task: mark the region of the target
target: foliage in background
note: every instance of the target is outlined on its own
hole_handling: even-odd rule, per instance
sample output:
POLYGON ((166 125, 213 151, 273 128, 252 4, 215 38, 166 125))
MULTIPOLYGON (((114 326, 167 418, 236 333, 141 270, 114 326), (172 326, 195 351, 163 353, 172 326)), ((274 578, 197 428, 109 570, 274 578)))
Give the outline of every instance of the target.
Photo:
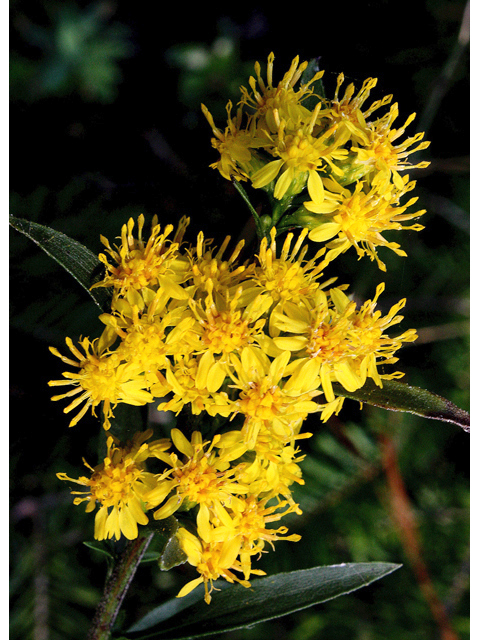
MULTIPOLYGON (((218 55, 216 25, 194 31, 168 24, 171 34, 149 25, 141 9, 114 16, 135 35, 135 54, 126 44, 124 29, 109 34, 114 43, 98 45, 102 72, 82 76, 82 49, 76 45, 74 66, 54 47, 58 68, 30 43, 28 55, 36 51, 28 70, 16 64, 16 56, 25 56, 25 46, 14 39, 12 54, 12 214, 63 230, 95 250, 100 232, 113 238, 120 224, 144 211, 169 221, 193 211, 218 238, 231 221, 240 234, 246 216, 241 202, 206 166, 215 158, 206 151, 211 131, 189 115, 202 100, 211 104, 218 90, 218 110, 223 113, 226 96, 251 59, 263 59, 280 32, 273 16, 250 16, 230 38, 225 59, 218 55), (203 50, 206 65, 197 70, 173 57, 181 50, 203 50), (222 221, 218 203, 211 195, 222 188, 232 220, 222 221), (50 68, 49 92, 37 93, 37 79, 45 76, 50 68), (260 38, 244 39, 253 23, 263 25, 260 38), (225 74, 221 90, 214 86, 219 69, 225 74), (46 148, 53 150, 54 160, 45 160, 46 148), (175 107, 178 99, 185 105, 180 114, 175 107), (125 60, 120 85, 119 60, 125 60), (111 102, 115 86, 118 90, 118 102, 111 102), (185 118, 194 127, 185 132, 185 118)), ((309 444, 303 469, 306 485, 294 493, 305 514, 294 530, 302 535, 302 549, 286 548, 263 559, 268 574, 320 564, 373 561, 403 562, 403 569, 359 594, 242 631, 231 632, 231 638, 343 639, 445 637, 450 626, 459 638, 468 638, 468 445, 466 435, 444 424, 372 409, 360 413, 352 401, 346 414, 319 430, 309 444), (435 614, 435 601, 429 598, 429 579, 449 616, 448 624, 435 614), (399 506, 415 520, 413 529, 398 519, 399 506), (399 484, 392 460, 397 462, 403 484, 399 484)), ((57 470, 76 474, 79 449, 87 458, 97 453, 83 451, 84 435, 65 431, 61 411, 50 404, 46 381, 57 376, 46 345, 62 343, 65 333, 94 333, 97 313, 88 296, 53 263, 20 237, 11 235, 12 279, 11 336, 16 351, 11 376, 12 454, 10 468, 12 483, 12 638, 83 638, 103 584, 104 558, 80 543, 90 535, 90 519, 71 507, 70 496, 55 477, 57 470), (25 361, 41 370, 37 375, 25 377, 25 361), (60 457, 71 466, 58 467, 60 457)), ((333 76, 342 69, 356 77, 379 74, 381 90, 392 91, 410 114, 408 102, 428 106, 433 89, 447 85, 427 136, 433 141, 430 174, 418 180, 428 230, 408 237, 408 261, 399 259, 389 271, 389 295, 406 295, 408 326, 419 327, 420 340, 401 354, 408 382, 436 392, 468 409, 468 178, 465 161, 468 151, 464 112, 467 66, 465 53, 450 76, 443 71, 457 45, 464 2, 411 3, 405 14, 418 15, 419 27, 400 29, 406 40, 383 56, 359 36, 350 49, 350 65, 327 37, 322 41, 312 30, 285 46, 287 60, 296 44, 307 58, 319 54, 333 76), (385 67, 377 71, 378 55, 385 57, 385 67)), ((129 598, 132 622, 168 595, 174 595, 185 581, 184 568, 161 574, 153 564, 143 563, 129 598)), ((58 24, 74 20, 77 43, 86 42, 85 17, 101 4, 72 9, 58 24)), ((373 269, 358 270, 355 255, 345 269, 354 276, 357 296, 369 296, 373 269)), ((350 17, 359 34, 375 9, 388 22, 388 2, 364 7, 365 16, 350 17)), ((30 3, 14 2, 11 25, 32 11, 30 3)), ((101 42, 98 13, 92 41, 101 42)))
POLYGON ((10 60, 11 92, 15 97, 31 101, 51 96, 58 97, 67 97, 72 93, 77 93, 87 101, 108 103, 114 100, 118 84, 121 80, 121 73, 118 62, 133 54, 132 46, 128 39, 129 31, 123 24, 109 21, 115 9, 109 1, 95 3, 83 8, 71 2, 55 5, 45 4, 49 17, 48 24, 44 26, 32 22, 27 15, 16 15, 15 25, 27 48, 35 51, 36 55, 23 55, 17 50, 12 51, 10 60))

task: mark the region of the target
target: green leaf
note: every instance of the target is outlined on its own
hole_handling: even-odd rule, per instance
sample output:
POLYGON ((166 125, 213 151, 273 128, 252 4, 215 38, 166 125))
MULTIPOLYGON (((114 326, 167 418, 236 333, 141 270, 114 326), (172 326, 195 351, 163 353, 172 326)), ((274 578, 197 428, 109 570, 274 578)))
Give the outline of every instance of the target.
POLYGON ((401 565, 390 563, 351 563, 339 565, 325 566, 279 574, 254 580, 250 589, 228 583, 214 584, 220 591, 214 591, 211 604, 207 605, 203 600, 204 590, 202 585, 183 598, 170 600, 152 611, 124 633, 130 640, 139 640, 145 638, 154 638, 160 640, 176 640, 208 636, 248 626, 291 613, 354 591, 398 569, 401 565))
POLYGON ((110 551, 106 547, 105 542, 91 541, 84 541, 83 544, 89 548, 102 554, 106 556, 109 560, 113 560, 115 558, 110 551))
POLYGON ((162 555, 158 552, 151 552, 147 551, 143 556, 140 562, 142 564, 156 561, 158 562, 161 556, 162 555))
POLYGON ((370 378, 364 386, 353 392, 346 391, 339 383, 332 383, 335 394, 389 410, 407 412, 427 418, 439 420, 456 424, 466 431, 470 432, 470 417, 468 412, 458 407, 450 401, 434 393, 393 380, 384 380, 382 388, 378 387, 370 378))
POLYGON ((13 228, 22 233, 33 241, 75 278, 80 285, 87 291, 101 311, 106 311, 110 309, 110 303, 111 295, 107 289, 103 288, 89 289, 93 284, 100 279, 100 270, 101 264, 97 255, 92 252, 80 243, 64 234, 49 227, 23 219, 10 216, 10 223, 13 228))
MULTIPOLYGON (((313 91, 313 95, 305 99, 302 103, 307 109, 313 110, 318 102, 318 96, 325 99, 325 89, 321 78, 315 81, 310 87, 313 91)), ((320 71, 321 68, 319 64, 320 57, 310 60, 308 65, 302 75, 300 82, 301 84, 305 84, 311 81, 315 74, 320 71)))

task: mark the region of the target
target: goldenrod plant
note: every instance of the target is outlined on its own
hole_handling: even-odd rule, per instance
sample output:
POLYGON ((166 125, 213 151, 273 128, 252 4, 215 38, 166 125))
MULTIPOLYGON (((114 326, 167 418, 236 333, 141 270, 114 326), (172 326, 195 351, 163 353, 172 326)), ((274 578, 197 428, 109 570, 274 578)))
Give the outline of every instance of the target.
POLYGON ((99 256, 58 232, 14 218, 11 223, 56 258, 89 292, 99 308, 100 337, 66 338, 66 349, 49 349, 65 367, 50 384, 68 417, 66 425, 79 430, 88 411, 98 417, 104 443, 99 462, 85 459, 83 475, 56 474, 92 518, 91 533, 96 542, 127 540, 123 555, 116 559, 90 632, 90 639, 110 639, 117 612, 133 575, 153 536, 163 537, 160 568, 172 570, 186 562, 197 572, 177 593, 183 604, 160 607, 121 634, 121 638, 181 638, 211 635, 282 615, 357 589, 399 568, 398 564, 379 562, 317 567, 263 578, 262 555, 277 548, 277 542, 303 544, 294 529, 295 517, 303 513, 294 488, 304 484, 302 442, 312 436, 303 425, 320 429, 343 409, 345 398, 454 423, 468 430, 468 414, 443 398, 400 382, 399 349, 417 338, 415 328, 398 328, 406 302, 402 297, 383 312, 382 296, 388 287, 387 265, 390 251, 405 258, 408 239, 397 242, 404 231, 423 230, 410 171, 428 167, 428 162, 410 158, 429 147, 422 133, 409 133, 415 113, 403 120, 391 95, 377 95, 377 80, 369 77, 358 89, 340 73, 333 96, 325 95, 320 68, 296 57, 279 81, 271 52, 264 68, 257 62, 247 87, 241 87, 238 104, 227 103, 225 126, 215 122, 206 104, 200 106, 213 132, 212 145, 219 156, 211 166, 235 186, 254 222, 257 243, 189 234, 190 218, 184 216, 176 226, 160 218, 131 217, 121 228, 117 239, 100 238, 103 248, 99 256), (369 299, 357 300, 353 286, 343 281, 342 256, 349 252, 378 266, 369 299), (141 428, 118 415, 123 404, 137 407, 144 423, 141 428), (175 425, 166 435, 159 426, 159 416, 176 415, 175 425))

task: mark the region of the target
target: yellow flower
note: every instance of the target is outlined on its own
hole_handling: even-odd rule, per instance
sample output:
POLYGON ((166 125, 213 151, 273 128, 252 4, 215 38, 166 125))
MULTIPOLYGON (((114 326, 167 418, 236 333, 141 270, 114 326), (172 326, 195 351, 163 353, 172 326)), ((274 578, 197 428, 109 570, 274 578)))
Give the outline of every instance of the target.
MULTIPOLYGON (((186 584, 176 597, 183 597, 189 593, 203 581, 205 590, 205 601, 208 605, 211 601, 211 593, 214 589, 212 582, 222 577, 230 583, 237 582, 246 587, 251 587, 249 581, 238 578, 232 571, 243 571, 237 558, 242 540, 238 536, 224 542, 217 542, 207 543, 185 529, 181 527, 176 533, 180 546, 186 555, 189 563, 196 568, 200 576, 186 584)), ((263 571, 251 571, 259 575, 264 575, 263 571)))
POLYGON ((188 287, 188 291, 190 298, 198 299, 213 291, 224 294, 229 288, 234 292, 253 267, 246 264, 238 264, 237 260, 246 241, 241 241, 236 245, 228 259, 222 259, 232 237, 227 236, 218 250, 210 246, 214 243, 211 239, 205 240, 204 233, 199 232, 196 245, 187 251, 190 263, 190 276, 193 284, 188 287))
POLYGON ((227 126, 223 132, 217 128, 211 114, 205 105, 201 105, 202 110, 215 135, 211 140, 213 148, 219 151, 221 159, 210 165, 213 169, 218 169, 221 175, 230 181, 232 177, 238 180, 246 180, 252 169, 252 164, 255 164, 255 159, 252 155, 251 149, 261 146, 264 142, 256 138, 256 134, 251 117, 248 118, 245 129, 241 129, 242 117, 242 110, 240 105, 236 117, 231 117, 232 104, 230 100, 226 107, 227 113, 227 126))
POLYGON ((319 102, 310 117, 309 122, 302 126, 286 130, 287 122, 281 119, 275 109, 274 115, 278 120, 278 131, 268 149, 270 154, 281 159, 271 161, 251 176, 253 188, 261 188, 269 184, 279 176, 275 184, 274 197, 281 200, 286 194, 291 195, 298 193, 302 190, 306 180, 309 196, 316 202, 322 202, 324 197, 324 189, 322 179, 319 173, 327 167, 334 173, 341 175, 342 171, 336 167, 335 161, 344 159, 349 151, 338 148, 347 141, 348 135, 332 137, 337 125, 332 126, 320 136, 314 136, 313 132, 321 106, 319 102))
POLYGON ((151 430, 142 433, 137 433, 126 446, 121 447, 113 437, 107 438, 107 454, 102 464, 93 468, 83 461, 92 473, 91 477, 70 478, 64 473, 56 473, 59 479, 73 482, 88 487, 87 491, 72 491, 72 495, 77 495, 73 503, 77 505, 87 500, 86 512, 94 511, 97 501, 101 504, 95 518, 95 539, 100 540, 114 537, 119 540, 122 534, 128 539, 135 539, 138 535, 138 524, 143 525, 148 524, 148 517, 145 512, 145 495, 155 484, 155 476, 145 470, 145 460, 152 455, 153 451, 165 451, 171 445, 169 440, 159 440, 146 445, 145 441, 153 435, 151 430))
MULTIPOLYGON (((267 507, 268 498, 259 500, 254 496, 249 496, 241 500, 243 501, 242 509, 237 511, 233 520, 234 530, 241 541, 239 553, 240 563, 244 576, 248 580, 252 571, 251 566, 251 555, 261 555, 266 541, 274 548, 273 542, 281 540, 298 541, 302 538, 297 534, 286 535, 288 531, 287 527, 282 526, 277 529, 267 528, 267 524, 277 521, 296 509, 285 501, 279 502, 272 506, 267 507), (278 509, 284 509, 280 514, 278 509)), ((229 530, 222 531, 221 526, 212 534, 216 540, 225 536, 225 542, 233 535, 229 530)))
POLYGON ((231 360, 233 367, 230 376, 234 383, 232 387, 240 390, 240 394, 234 405, 237 412, 243 414, 245 418, 242 434, 248 449, 254 449, 256 441, 261 429, 267 430, 273 437, 284 443, 290 442, 295 434, 295 427, 310 413, 318 410, 318 404, 311 399, 319 394, 315 386, 306 390, 301 383, 296 386, 291 379, 282 384, 290 357, 290 353, 285 351, 271 362, 262 350, 247 346, 241 353, 241 359, 232 354, 231 360))
POLYGON ((337 203, 334 209, 327 212, 313 202, 305 202, 305 208, 315 213, 319 213, 318 222, 310 220, 309 226, 313 227, 309 234, 309 239, 316 242, 324 242, 338 236, 326 245, 327 251, 324 259, 329 262, 353 246, 356 250, 359 258, 368 255, 372 261, 376 260, 380 269, 386 271, 385 265, 378 257, 376 247, 387 247, 400 256, 407 256, 399 244, 385 239, 382 232, 393 230, 408 230, 421 231, 424 227, 418 224, 403 226, 402 222, 424 215, 425 209, 409 213, 404 212, 419 199, 413 197, 403 204, 399 202, 400 198, 415 187, 415 181, 409 182, 408 175, 399 179, 402 185, 401 191, 394 184, 368 186, 362 181, 357 182, 353 192, 329 181, 332 190, 331 195, 336 191, 337 203))
POLYGON ((353 83, 349 84, 344 94, 343 98, 339 99, 339 90, 345 79, 344 73, 340 73, 337 79, 337 85, 333 100, 329 103, 329 107, 325 109, 325 117, 333 124, 338 124, 337 133, 347 130, 349 135, 349 139, 360 144, 368 144, 368 136, 367 134, 369 127, 367 120, 375 110, 390 103, 392 99, 392 95, 387 95, 383 99, 376 101, 366 110, 362 112, 363 105, 368 98, 371 90, 377 85, 377 79, 373 78, 366 79, 358 93, 354 97, 355 87, 353 83))
POLYGON ((402 317, 395 314, 405 305, 405 299, 393 306, 389 313, 383 318, 380 311, 375 311, 378 298, 385 286, 379 285, 374 299, 367 302, 357 311, 355 302, 351 301, 340 289, 331 289, 327 294, 319 289, 311 302, 300 305, 285 304, 282 314, 276 314, 274 322, 278 330, 284 334, 273 339, 276 347, 295 353, 296 359, 291 360, 293 371, 291 379, 300 380, 307 386, 313 386, 319 377, 327 403, 333 403, 323 409, 322 418, 338 411, 341 406, 333 391, 332 382, 336 381, 347 390, 353 392, 365 384, 367 377, 371 377, 377 385, 382 386, 381 378, 387 379, 404 375, 398 372, 379 375, 377 365, 394 363, 397 359, 392 357, 402 343, 414 340, 416 335, 413 329, 393 339, 384 334, 385 330, 401 321, 402 317))
POLYGON ((270 235, 270 247, 267 238, 262 239, 258 256, 258 264, 254 266, 254 271, 243 283, 243 292, 239 303, 252 303, 255 299, 257 305, 263 303, 266 311, 270 308, 288 301, 297 301, 309 296, 320 286, 317 280, 322 274, 322 269, 329 263, 318 260, 324 254, 324 249, 319 250, 309 261, 304 259, 308 249, 306 245, 301 247, 308 233, 308 229, 303 229, 292 248, 294 233, 288 233, 280 253, 277 257, 276 229, 272 228, 270 235))
MULTIPOLYGON (((299 464, 305 457, 294 445, 296 440, 311 437, 311 433, 296 433, 287 445, 272 436, 272 429, 265 428, 260 430, 255 446, 255 461, 238 471, 238 481, 249 485, 249 493, 269 499, 281 495, 287 500, 297 514, 301 514, 301 510, 293 500, 290 487, 294 483, 303 485, 302 473, 299 464)), ((296 430, 301 428, 302 421, 300 421, 296 430)))
POLYGON ((192 330, 195 334, 198 341, 194 348, 197 354, 199 370, 207 371, 206 387, 211 392, 217 391, 222 385, 229 372, 230 357, 232 353, 240 353, 244 347, 261 340, 266 319, 258 318, 265 312, 261 299, 257 305, 255 300, 246 308, 240 308, 239 299, 243 291, 241 286, 237 287, 232 297, 228 288, 223 295, 213 292, 213 283, 210 279, 206 284, 208 292, 206 297, 197 301, 190 299, 190 306, 196 322, 192 330))
POLYGON ((273 546, 273 542, 280 540, 298 541, 301 537, 296 534, 286 535, 288 529, 284 526, 274 529, 266 528, 268 523, 277 521, 294 509, 285 502, 279 502, 273 506, 267 507, 267 499, 259 500, 253 496, 239 499, 239 506, 232 515, 232 526, 226 526, 221 523, 211 531, 211 538, 207 541, 182 528, 176 534, 181 547, 186 554, 190 564, 196 567, 201 576, 190 582, 182 588, 177 597, 183 597, 203 582, 205 587, 205 601, 210 604, 214 581, 223 576, 228 582, 238 582, 246 587, 250 587, 249 579, 251 574, 265 575, 264 571, 251 569, 251 556, 261 555, 266 541, 273 546), (231 570, 244 573, 245 580, 239 579, 231 570), (285 508, 280 514, 277 510, 285 508))
POLYGON ((164 289, 159 289, 151 301, 141 313, 136 305, 131 305, 127 299, 119 299, 113 303, 113 314, 101 314, 100 320, 113 329, 120 338, 121 342, 116 351, 117 356, 126 362, 136 366, 143 372, 146 384, 151 392, 151 386, 159 383, 158 373, 167 367, 167 357, 174 354, 181 354, 188 355, 193 351, 196 336, 191 332, 195 322, 187 306, 174 306, 170 311, 165 303, 169 296, 164 289))
POLYGON ((154 518, 160 520, 169 517, 181 507, 190 509, 199 504, 197 523, 199 533, 206 542, 210 540, 210 520, 213 515, 226 525, 231 524, 231 519, 225 507, 227 504, 230 508, 237 499, 235 494, 247 492, 247 488, 235 481, 235 468, 230 468, 231 456, 224 457, 214 449, 221 435, 215 435, 210 444, 204 441, 200 432, 194 432, 190 443, 179 429, 172 429, 171 437, 176 448, 185 457, 181 461, 176 453, 165 454, 161 452, 156 456, 172 468, 157 477, 157 484, 146 497, 147 507, 152 508, 167 500, 154 514, 154 518))
POLYGON ((390 338, 384 331, 404 320, 402 316, 396 314, 406 305, 406 299, 400 300, 397 304, 393 305, 387 314, 383 315, 376 308, 379 297, 386 287, 382 282, 377 288, 374 298, 365 302, 355 315, 353 324, 352 341, 357 357, 361 362, 362 369, 366 371, 366 375, 372 378, 378 386, 382 387, 382 379, 390 379, 402 377, 404 373, 398 372, 380 375, 377 370, 378 366, 393 364, 397 362, 398 358, 394 357, 395 352, 406 342, 414 342, 418 337, 415 329, 409 329, 395 338, 390 338))
POLYGON ((213 362, 208 352, 201 357, 179 355, 175 357, 175 363, 171 364, 169 360, 166 361, 166 371, 164 380, 158 384, 158 389, 152 386, 152 393, 159 397, 172 392, 174 396, 167 402, 161 403, 158 407, 158 411, 172 411, 178 414, 185 405, 189 404, 193 414, 197 415, 204 411, 213 416, 219 414, 227 417, 233 410, 233 406, 226 393, 218 390, 223 381, 223 373, 221 368, 211 366, 213 362))
POLYGON ((290 487, 293 483, 304 484, 299 463, 305 458, 295 446, 297 440, 311 437, 311 433, 299 433, 303 421, 300 420, 294 429, 294 434, 290 442, 286 444, 275 437, 272 425, 260 429, 255 445, 254 457, 251 461, 252 450, 245 457, 244 455, 248 450, 247 445, 241 431, 230 431, 223 434, 216 445, 219 450, 219 454, 225 459, 232 460, 242 459, 236 467, 236 477, 239 483, 248 486, 248 494, 268 499, 282 495, 298 514, 302 512, 293 500, 290 487))
POLYGON ((241 87, 242 95, 241 103, 255 110, 255 114, 258 120, 257 127, 260 131, 266 129, 271 132, 277 132, 279 118, 288 121, 295 127, 304 123, 310 119, 312 113, 300 103, 313 94, 312 85, 324 75, 323 71, 317 72, 309 82, 303 83, 295 88, 303 73, 308 65, 308 61, 304 61, 299 66, 299 56, 294 58, 289 69, 277 86, 273 86, 273 68, 274 54, 270 53, 268 57, 266 84, 262 77, 260 65, 257 61, 254 68, 258 79, 250 76, 249 83, 252 94, 245 87, 241 87))
POLYGON ((113 416, 113 410, 118 402, 139 406, 143 405, 153 400, 152 396, 145 388, 145 380, 137 365, 126 362, 122 362, 117 353, 102 349, 102 342, 98 340, 91 341, 85 337, 80 343, 85 355, 75 346, 70 338, 66 338, 66 343, 76 360, 63 356, 55 347, 50 347, 50 351, 65 363, 79 369, 79 373, 71 372, 63 372, 64 380, 53 380, 49 382, 49 386, 60 386, 69 385, 75 387, 66 393, 51 397, 54 401, 77 396, 63 411, 67 413, 85 403, 79 412, 71 421, 69 426, 74 426, 86 413, 90 407, 94 416, 96 406, 103 402, 104 422, 103 426, 107 430, 110 426, 110 420, 113 416))
POLYGON ((273 542, 281 540, 298 541, 301 537, 296 534, 286 535, 288 530, 284 525, 276 529, 267 528, 267 524, 277 521, 295 509, 283 501, 271 506, 267 506, 268 499, 258 499, 254 496, 239 498, 232 511, 231 523, 225 524, 219 521, 212 529, 208 541, 199 535, 198 537, 182 528, 176 533, 181 547, 187 556, 188 562, 197 568, 201 576, 183 587, 177 597, 182 597, 204 581, 205 588, 205 602, 211 602, 212 582, 221 577, 230 582, 236 581, 246 587, 250 587, 249 579, 251 574, 265 575, 264 571, 252 569, 251 560, 253 555, 261 556, 266 541, 274 548, 273 542), (243 572, 246 580, 241 580, 233 574, 231 570, 243 572), (284 509, 281 513, 278 509, 284 509))
POLYGON ((378 184, 382 186, 392 180, 398 190, 404 189, 404 183, 398 172, 410 168, 426 168, 431 163, 424 161, 413 165, 406 159, 410 154, 427 148, 431 144, 427 141, 419 142, 424 138, 424 133, 418 133, 398 144, 394 144, 404 133, 406 128, 414 119, 416 114, 411 114, 399 129, 393 129, 392 125, 398 116, 398 104, 394 103, 387 114, 370 125, 368 129, 368 142, 360 146, 352 146, 351 152, 356 154, 356 159, 351 165, 360 167, 371 172, 370 180, 373 185, 378 184))
POLYGON ((115 245, 111 247, 109 241, 101 235, 101 240, 107 250, 108 255, 114 264, 111 264, 106 254, 100 254, 99 259, 105 265, 107 273, 106 278, 91 287, 114 287, 116 295, 124 295, 129 292, 153 287, 155 291, 158 286, 166 287, 174 293, 178 289, 175 285, 182 279, 188 263, 177 259, 178 249, 189 221, 188 217, 182 219, 174 237, 171 241, 168 237, 173 231, 173 225, 167 225, 162 233, 156 217, 153 218, 151 233, 147 241, 144 241, 142 235, 145 219, 142 213, 138 219, 138 237, 134 238, 133 231, 135 223, 132 217, 122 228, 120 246, 115 245))

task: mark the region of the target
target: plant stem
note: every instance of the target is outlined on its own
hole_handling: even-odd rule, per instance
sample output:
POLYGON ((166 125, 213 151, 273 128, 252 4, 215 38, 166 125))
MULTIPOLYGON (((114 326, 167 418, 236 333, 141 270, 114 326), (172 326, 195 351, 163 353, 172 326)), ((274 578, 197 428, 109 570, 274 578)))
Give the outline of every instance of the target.
POLYGON ((109 640, 111 636, 111 631, 124 598, 139 564, 154 534, 152 533, 147 536, 138 538, 129 542, 117 562, 106 584, 103 596, 98 606, 88 635, 86 640, 109 640))
POLYGON ((263 226, 259 216, 257 212, 251 203, 246 192, 240 184, 240 183, 233 178, 233 183, 236 189, 246 203, 249 210, 253 217, 255 224, 257 235, 260 241, 264 237, 265 233, 264 232, 263 226))

